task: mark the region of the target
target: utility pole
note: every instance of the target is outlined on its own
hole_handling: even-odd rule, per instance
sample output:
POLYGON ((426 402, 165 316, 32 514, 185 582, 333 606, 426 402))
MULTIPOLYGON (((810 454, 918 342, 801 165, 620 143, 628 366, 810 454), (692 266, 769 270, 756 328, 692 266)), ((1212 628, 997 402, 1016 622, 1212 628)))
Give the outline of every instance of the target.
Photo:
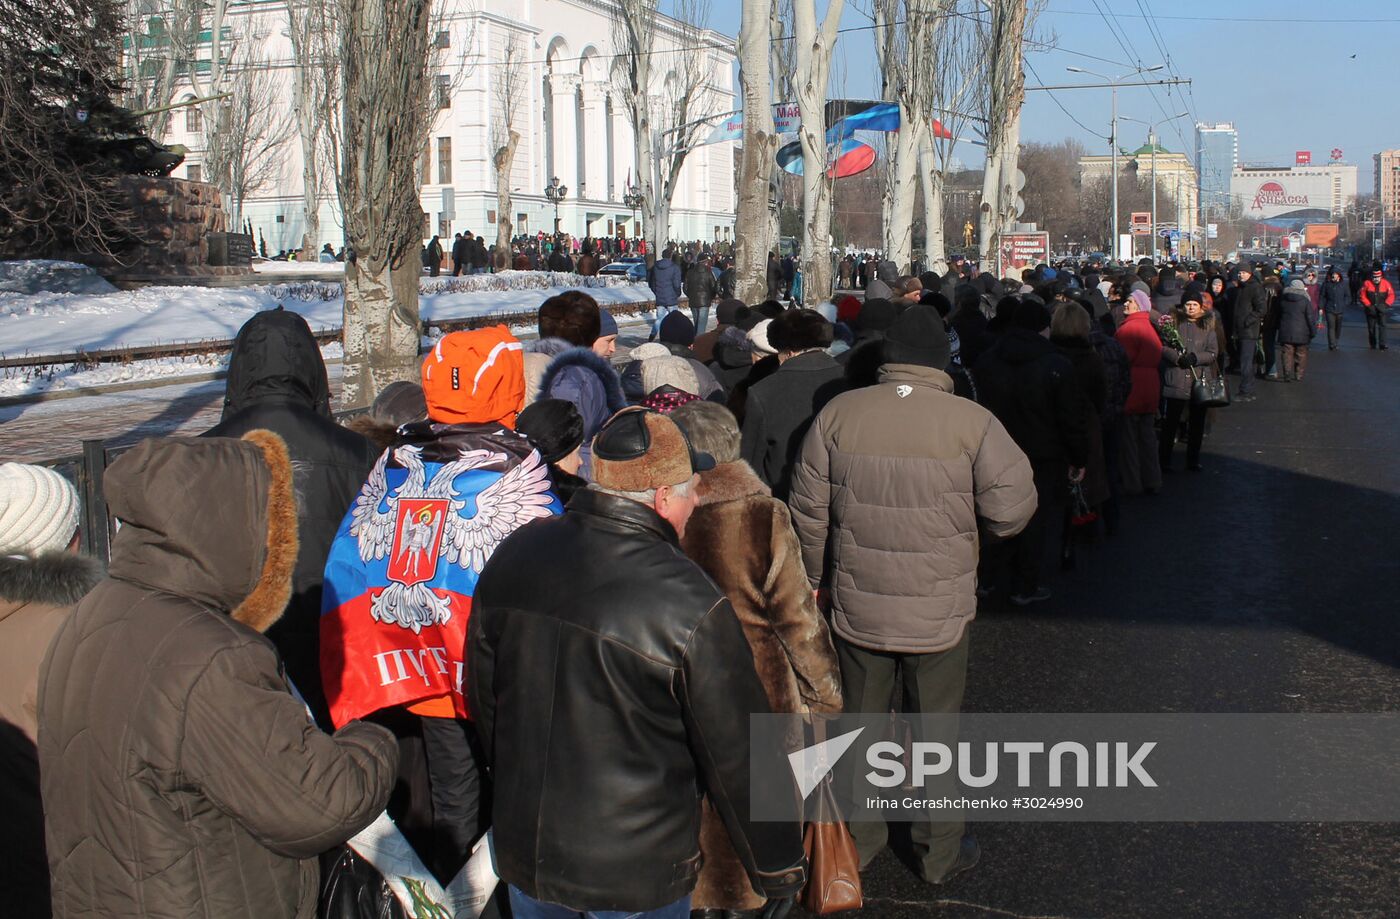
POLYGON ((1027 90, 1039 89, 1048 90, 1109 87, 1112 92, 1112 110, 1110 140, 1112 158, 1111 229, 1111 247, 1116 258, 1121 256, 1118 237, 1119 218, 1118 209, 1118 162, 1117 123, 1119 119, 1116 103, 1117 88, 1121 85, 1162 85, 1167 86, 1189 84, 1191 80, 1183 79, 1158 80, 1134 83, 1123 83, 1127 78, 1164 69, 1165 65, 1140 67, 1117 77, 1113 77, 1075 66, 1066 67, 1068 72, 1085 74, 1100 77, 1106 83, 1074 86, 1054 86, 1026 87, 1027 90))

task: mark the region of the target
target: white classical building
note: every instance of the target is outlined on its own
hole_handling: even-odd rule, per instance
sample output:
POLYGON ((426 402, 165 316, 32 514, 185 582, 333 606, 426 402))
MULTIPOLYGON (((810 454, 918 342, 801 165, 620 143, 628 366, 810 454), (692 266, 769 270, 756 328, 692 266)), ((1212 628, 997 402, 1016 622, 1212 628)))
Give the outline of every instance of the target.
MULTIPOLYGON (((431 90, 441 109, 431 136, 424 139, 422 202, 425 233, 446 237, 467 230, 495 238, 496 178, 491 156, 500 135, 502 82, 511 79, 518 97, 513 128, 521 135, 510 176, 516 234, 552 232, 557 208, 544 194, 554 177, 568 190, 557 211, 561 231, 580 236, 641 235, 642 214, 623 203, 629 184, 640 184, 632 128, 612 77, 614 0, 446 0, 436 41, 444 56, 431 90)), ((719 240, 732 238, 735 206, 733 142, 697 147, 688 154, 672 203, 670 239, 719 240)), ((280 177, 244 202, 243 216, 271 252, 299 246, 303 228, 301 145, 294 129, 286 146, 280 177)), ((721 114, 735 109, 733 39, 712 31, 683 35, 676 22, 661 15, 656 30, 652 80, 660 96, 672 75, 673 50, 685 39, 705 47, 707 84, 697 115, 721 114)), ((284 3, 235 1, 228 6, 229 21, 252 16, 254 36, 266 43, 267 77, 287 88, 279 97, 290 113, 294 103, 292 57, 284 3)), ((163 140, 183 144, 191 150, 176 176, 202 178, 200 115, 176 113, 163 140)), ((321 207, 321 240, 339 248, 342 238, 333 188, 321 207)), ((187 98, 191 88, 182 86, 175 99, 187 98)))

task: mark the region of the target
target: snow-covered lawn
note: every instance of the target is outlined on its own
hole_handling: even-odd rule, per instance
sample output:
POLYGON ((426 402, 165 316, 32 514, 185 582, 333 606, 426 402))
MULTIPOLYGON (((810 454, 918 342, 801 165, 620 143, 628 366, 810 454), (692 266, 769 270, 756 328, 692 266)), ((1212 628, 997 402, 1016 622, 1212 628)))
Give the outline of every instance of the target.
MULTIPOLYGON (((306 282, 234 288, 148 287, 132 291, 81 293, 47 290, 30 293, 4 287, 5 272, 0 271, 0 354, 6 357, 65 354, 80 351, 232 338, 253 313, 281 305, 304 316, 314 331, 339 329, 343 305, 338 282, 309 276, 306 282)), ((425 279, 419 310, 425 320, 444 320, 535 311, 545 298, 572 288, 562 285, 570 276, 521 272, 495 276, 495 283, 541 285, 508 290, 472 290, 488 277, 425 279)), ((587 292, 604 305, 647 301, 652 298, 648 286, 642 285, 587 287, 587 292)))

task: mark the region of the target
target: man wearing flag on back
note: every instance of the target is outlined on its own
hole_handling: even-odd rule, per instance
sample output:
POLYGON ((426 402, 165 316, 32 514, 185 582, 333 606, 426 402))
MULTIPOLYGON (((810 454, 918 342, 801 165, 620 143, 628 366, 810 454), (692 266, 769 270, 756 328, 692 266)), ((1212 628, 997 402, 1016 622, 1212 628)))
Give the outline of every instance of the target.
POLYGON ((471 848, 489 824, 468 697, 464 696, 464 648, 477 576, 498 544, 521 525, 563 510, 550 488, 547 465, 513 426, 525 396, 523 347, 503 326, 446 335, 423 361, 422 381, 429 417, 399 428, 396 442, 380 457, 339 528, 326 565, 321 625, 322 677, 334 724, 367 717, 394 730, 401 749, 400 792, 390 801, 390 815, 428 868, 446 885, 466 861, 471 848))

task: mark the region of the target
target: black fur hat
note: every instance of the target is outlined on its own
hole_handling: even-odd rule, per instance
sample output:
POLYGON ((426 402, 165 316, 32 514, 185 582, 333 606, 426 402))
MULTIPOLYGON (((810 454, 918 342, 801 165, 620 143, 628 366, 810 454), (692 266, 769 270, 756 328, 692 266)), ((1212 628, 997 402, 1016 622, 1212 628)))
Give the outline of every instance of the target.
POLYGON ((792 309, 773 320, 768 332, 769 343, 780 352, 799 352, 816 348, 825 348, 831 345, 833 340, 833 326, 819 313, 810 309, 792 309))

